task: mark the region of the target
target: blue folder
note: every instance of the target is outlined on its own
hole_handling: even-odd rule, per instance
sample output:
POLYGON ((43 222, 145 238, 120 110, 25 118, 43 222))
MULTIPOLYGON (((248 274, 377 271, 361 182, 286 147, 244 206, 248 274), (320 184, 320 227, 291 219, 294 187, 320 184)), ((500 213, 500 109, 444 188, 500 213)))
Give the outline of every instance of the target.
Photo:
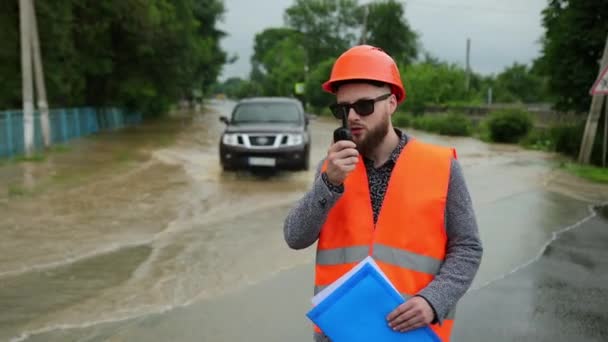
POLYGON ((403 333, 394 331, 389 327, 386 318, 396 307, 405 302, 403 298, 371 264, 365 264, 330 295, 305 315, 313 322, 334 342, 380 341, 419 342, 440 342, 439 338, 428 326, 403 333))

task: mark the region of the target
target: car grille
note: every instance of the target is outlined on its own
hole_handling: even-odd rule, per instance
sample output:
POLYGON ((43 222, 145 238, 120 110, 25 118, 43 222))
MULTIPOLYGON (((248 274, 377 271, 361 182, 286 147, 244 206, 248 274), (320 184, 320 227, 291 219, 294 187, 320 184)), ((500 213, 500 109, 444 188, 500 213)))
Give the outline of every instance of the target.
POLYGON ((249 138, 251 146, 273 146, 275 142, 276 136, 270 135, 262 135, 258 136, 250 136, 249 138))

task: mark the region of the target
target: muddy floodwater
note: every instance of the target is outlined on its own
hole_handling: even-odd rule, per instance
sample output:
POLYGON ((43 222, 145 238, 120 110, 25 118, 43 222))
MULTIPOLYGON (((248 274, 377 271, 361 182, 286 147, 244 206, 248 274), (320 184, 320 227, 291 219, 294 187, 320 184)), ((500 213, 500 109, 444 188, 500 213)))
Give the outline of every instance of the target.
MULTIPOLYGON (((286 213, 310 186, 317 163, 325 154, 337 123, 327 117, 311 120, 312 144, 310 171, 255 174, 244 172, 223 173, 219 164, 218 143, 223 125, 218 116, 229 114, 234 102, 214 100, 203 113, 164 122, 151 123, 125 132, 108 133, 74 142, 40 162, 1 164, 0 169, 0 320, 0 341, 308 341, 312 335, 304 315, 312 292, 312 265, 315 250, 290 251, 283 241, 282 223, 286 213)), ((608 200, 608 188, 589 184, 558 170, 555 156, 506 145, 490 145, 471 138, 448 138, 408 130, 418 139, 456 147, 474 203, 485 251, 482 266, 471 290, 482 293, 526 265, 534 264, 556 237, 556 233, 590 220, 592 205, 608 200)))

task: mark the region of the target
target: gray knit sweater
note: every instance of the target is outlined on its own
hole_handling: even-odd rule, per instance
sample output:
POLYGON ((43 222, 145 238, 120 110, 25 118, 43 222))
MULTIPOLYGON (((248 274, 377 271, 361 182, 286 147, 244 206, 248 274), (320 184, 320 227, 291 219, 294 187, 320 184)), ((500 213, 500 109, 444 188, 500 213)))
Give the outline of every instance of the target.
MULTIPOLYGON (((452 160, 445 215, 447 242, 446 258, 434 280, 418 294, 428 301, 435 313, 435 321, 440 323, 454 309, 457 302, 468 289, 480 265, 482 254, 482 246, 479 237, 475 215, 469 193, 458 160, 452 160)), ((334 187, 321 177, 322 160, 318 165, 313 186, 296 204, 289 212, 284 223, 284 236, 288 246, 294 249, 304 249, 314 244, 318 238, 322 226, 330 210, 342 194, 341 189, 334 187)), ((377 169, 373 169, 372 163, 366 162, 369 178, 371 202, 375 220, 380 209, 390 174, 398 156, 408 140, 408 136, 396 130, 402 139, 386 164, 377 169)), ((315 334, 315 341, 327 341, 326 337, 315 334)))

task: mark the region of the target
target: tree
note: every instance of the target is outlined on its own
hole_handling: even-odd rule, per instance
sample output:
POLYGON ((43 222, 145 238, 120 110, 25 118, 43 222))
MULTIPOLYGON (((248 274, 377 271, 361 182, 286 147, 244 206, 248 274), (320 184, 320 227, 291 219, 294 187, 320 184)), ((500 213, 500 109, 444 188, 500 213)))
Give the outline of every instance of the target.
POLYGON ((282 28, 268 28, 255 35, 254 42, 254 51, 251 60, 254 67, 261 67, 263 72, 267 71, 272 66, 264 65, 264 58, 267 54, 269 50, 282 41, 289 39, 300 44, 302 43, 301 34, 297 31, 290 28, 282 28))
POLYGON ((556 98, 556 108, 563 110, 588 111, 591 99, 588 92, 598 74, 599 68, 598 62, 601 58, 608 31, 608 6, 604 0, 549 0, 548 6, 542 11, 543 23, 545 33, 541 41, 542 45, 542 54, 536 64, 537 70, 549 78, 548 85, 551 92, 556 98))
POLYGON ((195 76, 200 77, 199 79, 195 80, 194 85, 208 91, 219 75, 224 64, 229 63, 235 63, 237 56, 228 57, 226 53, 221 49, 220 42, 227 34, 216 27, 217 22, 222 19, 225 10, 223 0, 199 0, 193 2, 193 15, 196 21, 195 24, 196 29, 195 36, 199 39, 198 50, 198 60, 194 62, 197 64, 195 76))
POLYGON ((304 81, 305 75, 305 59, 306 53, 301 43, 302 37, 300 33, 288 28, 268 28, 255 36, 254 53, 251 60, 252 64, 251 80, 262 85, 264 94, 270 96, 288 96, 293 95, 293 88, 295 83, 304 81))
POLYGON ((432 64, 420 63, 407 66, 400 66, 402 80, 406 91, 406 100, 403 104, 404 109, 416 113, 420 113, 424 111, 425 106, 433 104, 445 104, 452 101, 466 101, 470 99, 470 95, 466 93, 465 84, 466 73, 464 69, 452 64, 443 63, 439 66, 432 64))
POLYGON ((423 63, 429 64, 435 66, 441 66, 443 62, 436 56, 432 54, 432 53, 428 51, 424 51, 423 54, 423 59, 420 61, 423 63))
MULTIPOLYGON (((148 116, 165 112, 169 105, 184 97, 189 97, 194 90, 207 90, 215 81, 227 57, 218 44, 224 34, 215 27, 224 10, 222 0, 117 0, 105 1, 83 0, 36 0, 42 55, 47 81, 49 104, 54 107, 63 106, 120 106, 139 111, 148 116)), ((18 8, 16 0, 0 3, 0 72, 4 80, 0 84, 0 108, 20 106, 20 86, 21 80, 19 62, 18 8)))
POLYGON ((494 89, 495 99, 498 102, 511 102, 515 101, 528 103, 541 101, 543 98, 543 85, 540 77, 532 73, 531 68, 524 64, 514 63, 512 66, 508 67, 497 76, 494 89))
POLYGON ((335 98, 333 95, 326 92, 322 89, 321 85, 329 79, 330 75, 335 59, 331 58, 316 65, 310 72, 305 88, 306 97, 312 108, 316 111, 321 112, 328 109, 327 108, 330 103, 335 102, 335 98))
POLYGON ((0 105, 4 108, 13 108, 21 106, 21 75, 19 71, 21 67, 20 60, 20 48, 19 39, 20 35, 19 26, 19 14, 18 1, 2 1, 0 4, 0 73, 1 77, 0 88, 0 105))
MULTIPOLYGON (((180 0, 176 1, 162 0, 149 1, 145 3, 135 0, 131 0, 123 3, 124 9, 114 5, 115 15, 110 16, 113 20, 110 32, 111 42, 109 50, 115 53, 115 68, 106 78, 106 85, 111 85, 105 95, 104 104, 117 98, 122 100, 119 104, 153 114, 165 112, 171 103, 181 98, 189 98, 194 88, 205 90, 213 84, 227 56, 219 49, 218 40, 224 34, 213 27, 223 11, 223 4, 217 0, 180 0)), ((98 101, 89 99, 89 103, 98 101)))
POLYGON ((410 27, 405 17, 402 3, 392 0, 375 1, 368 5, 368 13, 366 22, 365 35, 362 39, 368 44, 380 47, 390 55, 397 61, 405 65, 411 64, 418 57, 418 36, 410 27))
POLYGON ((362 18, 362 9, 358 5, 356 0, 296 0, 294 5, 286 9, 284 17, 287 26, 303 34, 302 43, 307 54, 307 65, 313 67, 328 58, 336 58, 345 50, 355 43, 362 18))
POLYGON ((239 99, 245 97, 261 95, 261 90, 259 84, 248 80, 244 80, 237 77, 229 78, 222 83, 216 84, 213 88, 213 92, 216 94, 224 93, 228 98, 239 99))
POLYGON ((272 47, 265 56, 264 61, 264 65, 274 65, 268 72, 265 84, 265 90, 269 96, 289 96, 293 95, 295 83, 304 81, 305 75, 304 64, 305 66, 305 52, 302 46, 292 39, 285 39, 272 47))

